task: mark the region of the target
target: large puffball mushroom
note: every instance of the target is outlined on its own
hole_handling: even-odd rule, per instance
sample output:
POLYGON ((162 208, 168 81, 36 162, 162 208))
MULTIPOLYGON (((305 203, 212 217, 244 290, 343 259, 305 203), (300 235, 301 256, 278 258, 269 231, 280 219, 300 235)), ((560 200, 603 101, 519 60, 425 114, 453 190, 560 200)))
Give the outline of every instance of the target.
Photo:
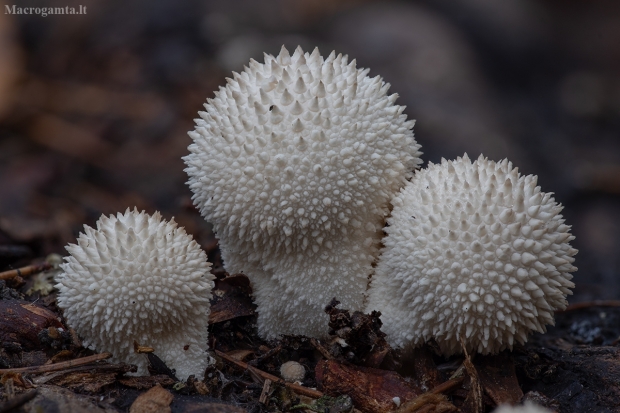
POLYGON ((486 354, 512 348, 514 341, 524 343, 531 331, 545 332, 547 324, 554 324, 554 310, 563 309, 567 306, 566 297, 574 286, 570 273, 577 269, 571 264, 577 251, 568 244, 573 238, 560 213, 562 208, 549 193, 541 192, 536 175, 521 176, 508 160, 497 163, 480 156, 473 164, 466 155, 454 161, 442 160, 441 164, 430 164, 427 169, 420 170, 392 202, 394 206, 382 252, 369 292, 368 310, 380 310, 388 342, 397 347, 420 345, 434 338, 444 354, 449 355, 461 352, 461 337, 467 350, 486 354))
POLYGON ((333 52, 325 60, 316 49, 310 54, 298 48, 292 56, 283 47, 277 58, 267 54, 263 64, 253 61, 210 98, 190 135, 194 142, 189 146, 190 154, 184 158, 194 201, 207 221, 211 222, 219 240, 225 267, 230 272, 243 272, 250 278, 258 308, 258 332, 267 339, 283 333, 326 336, 328 320, 322 309, 334 296, 350 310, 361 310, 373 261, 377 258, 384 218, 388 213, 390 200, 406 182, 419 162, 420 149, 412 134, 413 122, 403 114, 404 107, 394 105, 397 95, 387 95, 389 86, 379 77, 369 78, 367 69, 358 69, 355 62, 333 52))
POLYGON ((148 374, 146 356, 134 353, 134 342, 154 348, 155 353, 171 368, 175 369, 178 379, 185 380, 191 374, 202 380, 209 358, 207 352, 208 320, 214 276, 209 271, 211 266, 205 253, 185 230, 173 221, 165 221, 157 211, 153 216, 128 210, 123 214, 101 217, 97 222, 97 230, 86 225, 77 240, 77 244, 69 244, 66 248, 70 255, 61 267, 64 272, 57 278, 59 291, 58 304, 64 311, 67 322, 83 339, 83 345, 99 352, 111 352, 116 361, 138 365, 139 375, 148 374))

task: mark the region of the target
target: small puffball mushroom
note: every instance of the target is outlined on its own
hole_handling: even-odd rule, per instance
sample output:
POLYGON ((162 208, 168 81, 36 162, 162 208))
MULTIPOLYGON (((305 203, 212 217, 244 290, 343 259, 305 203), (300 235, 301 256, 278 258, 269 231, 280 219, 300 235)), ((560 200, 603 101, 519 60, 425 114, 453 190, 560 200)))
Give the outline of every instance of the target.
POLYGON ((500 406, 492 412, 494 413, 552 413, 551 411, 532 402, 527 401, 521 406, 512 406, 505 404, 500 406))
POLYGON ((173 220, 166 222, 158 212, 153 215, 127 209, 126 213, 111 217, 102 216, 97 222, 97 230, 85 225, 75 244, 69 244, 66 248, 70 255, 61 267, 64 272, 57 278, 59 291, 58 304, 63 310, 67 322, 83 339, 84 346, 100 352, 111 352, 116 361, 138 365, 138 375, 148 375, 146 356, 134 353, 134 343, 155 348, 153 352, 175 371, 178 378, 185 381, 192 374, 202 380, 209 358, 207 352, 208 320, 214 276, 209 271, 211 266, 203 249, 173 220))
POLYGON ((281 377, 287 382, 299 382, 303 380, 305 376, 306 372, 304 366, 299 363, 295 361, 289 361, 282 364, 280 370, 281 377))
POLYGON ((566 296, 572 293, 573 256, 578 252, 568 244, 574 239, 560 212, 562 208, 549 193, 541 192, 536 175, 521 176, 507 160, 497 163, 480 156, 473 164, 466 155, 454 161, 445 161, 420 171, 392 202, 394 206, 384 242, 385 246, 369 291, 368 311, 379 310, 388 342, 395 347, 416 346, 434 338, 445 355, 462 352, 461 337, 467 350, 486 354, 512 348, 514 341, 524 343, 532 331, 545 332, 547 324, 554 324, 553 311, 566 308, 566 296))
POLYGON ((194 202, 206 220, 212 223, 219 240, 225 267, 229 273, 243 272, 250 278, 258 311, 258 329, 262 337, 273 338, 281 334, 300 334, 317 337, 328 333, 328 318, 322 309, 335 297, 349 310, 361 310, 372 264, 376 260, 385 217, 389 211, 389 201, 406 182, 419 162, 420 149, 412 134, 413 122, 403 114, 404 107, 394 105, 397 95, 387 95, 389 86, 379 77, 369 78, 367 69, 358 69, 355 62, 333 52, 325 60, 316 49, 310 54, 297 48, 292 57, 284 47, 276 58, 267 54, 262 64, 252 60, 243 72, 234 74, 206 105, 190 135, 193 140, 185 160, 194 202))

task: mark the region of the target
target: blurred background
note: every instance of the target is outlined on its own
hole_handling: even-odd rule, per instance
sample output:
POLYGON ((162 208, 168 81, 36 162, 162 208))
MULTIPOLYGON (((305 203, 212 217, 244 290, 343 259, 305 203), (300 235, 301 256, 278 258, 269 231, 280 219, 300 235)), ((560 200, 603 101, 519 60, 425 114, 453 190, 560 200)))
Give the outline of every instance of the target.
POLYGON ((133 206, 175 218, 211 252, 215 242, 209 228, 192 206, 181 156, 187 154, 188 131, 207 97, 252 58, 262 61, 263 52, 277 54, 283 43, 292 51, 298 44, 310 51, 317 45, 325 57, 332 49, 357 59, 358 67, 367 67, 390 83, 409 116, 418 120, 414 131, 427 163, 468 153, 473 158, 482 153, 496 161, 507 157, 525 174, 537 174, 543 191, 552 192, 565 207, 564 216, 573 227, 577 255, 576 291, 570 302, 600 299, 620 299, 620 3, 616 0, 427 0, 413 1, 323 0, 184 0, 81 0, 20 0, 17 6, 87 6, 86 15, 6 15, 7 0, 3 1, 0 16, 0 272, 53 252, 64 254, 64 244, 74 241, 83 224, 93 225, 102 213, 111 214, 133 206))

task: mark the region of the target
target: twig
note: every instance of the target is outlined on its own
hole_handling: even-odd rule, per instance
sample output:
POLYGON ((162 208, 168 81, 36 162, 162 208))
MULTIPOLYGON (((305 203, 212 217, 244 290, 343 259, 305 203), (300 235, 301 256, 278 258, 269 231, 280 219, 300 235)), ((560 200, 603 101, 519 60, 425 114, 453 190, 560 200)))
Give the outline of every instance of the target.
POLYGON ((52 265, 46 262, 39 264, 35 264, 23 267, 17 269, 0 272, 0 280, 5 280, 12 279, 18 276, 24 277, 46 271, 52 268, 52 265))
POLYGON ((283 346, 279 345, 278 346, 272 349, 271 349, 264 354, 248 362, 249 365, 256 367, 265 360, 280 352, 283 346))
POLYGON ((311 337, 310 341, 311 345, 318 351, 319 351, 324 358, 328 360, 334 360, 334 358, 323 346, 319 341, 311 337))
POLYGON ((269 393, 271 386, 272 381, 269 379, 265 379, 264 382, 263 388, 261 394, 259 398, 259 402, 263 404, 266 404, 269 393))
POLYGON ((85 365, 112 357, 112 353, 102 353, 81 358, 58 363, 46 365, 18 368, 0 369, 0 374, 9 373, 22 373, 33 374, 44 373, 62 370, 77 366, 85 365))
POLYGON ((32 399, 37 395, 38 391, 37 390, 33 390, 26 393, 24 393, 9 400, 0 407, 0 413, 7 413, 16 408, 21 406, 26 403, 32 399))
POLYGON ((593 307, 620 307, 620 300, 596 300, 588 302, 582 302, 569 305, 565 310, 555 311, 558 313, 568 312, 571 311, 585 309, 593 307))
POLYGON ((463 375, 462 377, 451 379, 447 381, 436 386, 427 393, 440 394, 447 393, 451 391, 457 387, 464 381, 465 377, 463 375))
POLYGON ((474 412, 478 413, 483 411, 482 387, 480 381, 477 371, 472 361, 472 359, 468 353, 465 344, 463 336, 461 336, 460 340, 462 349, 465 356, 463 363, 470 379, 470 394, 466 397, 465 404, 471 395, 471 401, 474 412))
POLYGON ((396 413, 402 413, 414 411, 422 411, 421 408, 425 406, 434 406, 439 400, 446 400, 444 394, 452 390, 460 385, 466 377, 462 376, 461 377, 449 380, 435 387, 428 392, 424 393, 400 406, 396 411, 396 413))
POLYGON ((214 350, 218 356, 242 369, 250 371, 255 374, 266 380, 268 379, 274 382, 285 385, 299 394, 314 398, 319 398, 323 396, 322 392, 292 383, 283 382, 283 380, 277 377, 251 366, 244 362, 237 360, 218 350, 214 350))
POLYGON ((90 366, 88 365, 74 367, 44 375, 38 377, 33 380, 34 384, 39 385, 44 384, 54 379, 63 375, 79 372, 87 371, 91 372, 95 371, 99 373, 107 373, 114 372, 119 373, 136 372, 138 368, 134 365, 130 365, 122 363, 120 364, 111 364, 108 363, 104 364, 99 364, 90 366))

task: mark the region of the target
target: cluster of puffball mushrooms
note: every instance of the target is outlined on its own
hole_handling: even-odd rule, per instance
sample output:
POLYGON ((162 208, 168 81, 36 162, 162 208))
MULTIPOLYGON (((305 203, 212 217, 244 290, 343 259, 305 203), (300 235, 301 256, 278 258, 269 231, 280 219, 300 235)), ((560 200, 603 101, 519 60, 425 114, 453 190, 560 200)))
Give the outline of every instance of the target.
MULTIPOLYGON (((554 323, 553 311, 567 307, 566 295, 571 294, 574 250, 568 243, 574 238, 560 214, 562 208, 549 193, 541 192, 536 176, 523 176, 506 160, 497 163, 482 156, 472 162, 467 155, 419 170, 421 151, 402 106, 395 105, 397 94, 388 95, 389 85, 334 52, 324 59, 317 50, 306 54, 298 47, 292 56, 284 47, 277 57, 266 54, 264 64, 254 60, 209 99, 190 136, 193 140, 185 160, 194 203, 217 234, 226 271, 248 276, 257 306, 259 335, 266 339, 289 333, 321 338, 328 334, 328 318, 323 309, 335 296, 349 311, 379 311, 388 343, 397 348, 412 348, 433 339, 446 356, 464 351, 495 353, 526 341, 528 334, 554 323)), ((100 218, 96 229, 86 226, 76 243, 66 247, 70 254, 58 279, 59 303, 68 322, 92 350, 111 352, 116 360, 138 365, 138 374, 147 374, 146 358, 134 352, 134 342, 149 346, 183 381, 192 375, 202 379, 208 364, 207 325, 213 278, 206 255, 184 230, 154 214, 128 210, 123 214, 100 218)))

